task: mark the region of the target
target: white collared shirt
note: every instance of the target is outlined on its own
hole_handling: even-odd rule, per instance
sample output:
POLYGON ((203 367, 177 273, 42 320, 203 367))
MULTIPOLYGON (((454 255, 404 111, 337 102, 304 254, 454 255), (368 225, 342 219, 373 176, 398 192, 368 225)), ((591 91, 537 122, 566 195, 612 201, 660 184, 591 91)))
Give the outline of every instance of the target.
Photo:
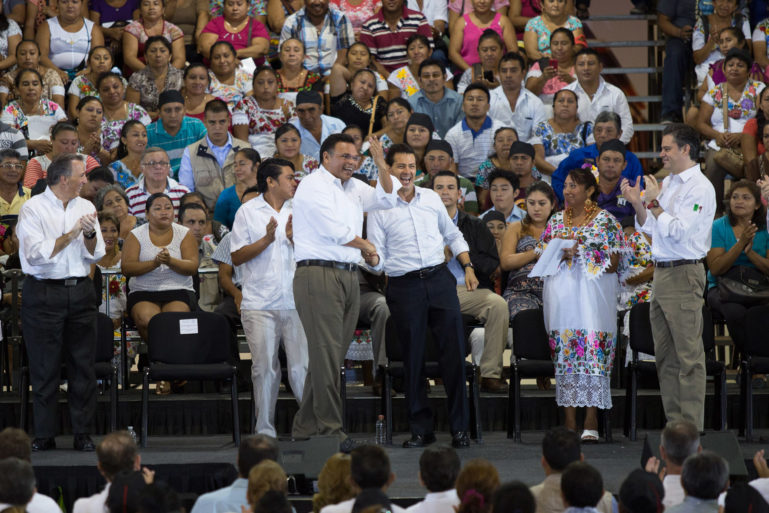
POLYGON ((420 12, 425 16, 429 25, 434 26, 436 21, 443 21, 448 23, 448 4, 447 0, 423 0, 422 5, 422 9, 419 8, 419 4, 417 0, 408 0, 406 8, 420 12))
POLYGON ((449 216, 446 209, 437 193, 430 189, 415 187, 415 196, 409 203, 399 197, 395 208, 377 211, 369 215, 367 228, 368 238, 377 249, 380 260, 375 270, 384 269, 388 276, 397 277, 423 268, 435 266, 445 262, 444 246, 448 245, 455 256, 470 250, 461 232, 449 216))
POLYGON ((300 183, 295 194, 293 219, 294 233, 294 253, 296 261, 311 259, 317 259, 353 263, 358 263, 361 259, 361 251, 355 248, 343 246, 362 234, 363 212, 392 208, 396 204, 397 192, 401 187, 400 181, 393 179, 393 189, 390 194, 386 193, 378 182, 375 188, 356 179, 349 179, 344 184, 321 165, 318 170, 306 176, 300 183))
POLYGON ((663 504, 667 509, 683 502, 685 495, 681 482, 681 477, 679 473, 674 475, 665 475, 663 481, 664 495, 663 504))
POLYGON ((626 96, 622 90, 615 86, 606 82, 601 76, 598 87, 592 101, 577 79, 564 88, 576 92, 578 99, 578 114, 580 121, 589 121, 594 124, 598 114, 604 111, 611 111, 620 116, 622 133, 620 139, 623 143, 628 144, 634 134, 633 122, 626 96))
POLYGON ((471 130, 467 125, 464 117, 447 132, 444 139, 451 145, 455 160, 457 163, 459 174, 464 177, 474 181, 480 165, 488 158, 493 149, 493 141, 495 132, 506 125, 490 117, 491 121, 491 126, 474 136, 471 130))
POLYGON ((490 105, 489 116, 504 126, 514 127, 517 131, 519 140, 529 143, 532 136, 533 128, 540 122, 547 121, 547 112, 542 100, 524 87, 521 88, 513 111, 502 87, 499 86, 490 91, 490 105))
MULTIPOLYGON (((62 511, 58 504, 51 498, 46 495, 36 492, 35 492, 30 502, 25 506, 26 513, 61 513, 62 511)), ((11 504, 0 503, 0 511, 1 511, 12 506, 11 504)), ((105 513, 103 510, 97 513, 105 513)), ((79 501, 83 499, 78 499, 79 501)))
POLYGON ((678 174, 671 174, 663 180, 660 193, 657 199, 663 211, 656 219, 648 209, 645 223, 638 228, 652 237, 652 258, 656 261, 667 261, 683 259, 703 259, 711 247, 712 225, 716 207, 716 202, 714 189, 710 181, 700 170, 701 165, 697 164, 678 174))
MULTIPOLYGON (((78 498, 73 504, 72 513, 108 513, 109 511, 106 505, 106 501, 109 491, 111 483, 108 482, 102 491, 89 497, 78 498)), ((28 513, 32 513, 32 510, 28 508, 28 513)))
POLYGON ((231 252, 235 252, 240 249, 256 242, 266 235, 266 227, 273 216, 278 224, 275 233, 275 240, 258 255, 240 266, 243 274, 243 296, 241 310, 295 310, 293 291, 293 280, 295 268, 293 245, 287 237, 285 228, 292 211, 292 200, 286 201, 278 213, 261 195, 239 207, 236 214, 230 242, 231 252))
MULTIPOLYGON (((320 511, 320 513, 351 513, 355 502, 356 498, 352 498, 341 502, 336 504, 327 505, 323 507, 320 511)), ((395 504, 391 504, 391 509, 393 513, 404 513, 405 510, 399 506, 395 504)))
POLYGON ((440 492, 433 492, 426 494, 424 500, 417 503, 406 509, 407 513, 454 513, 455 506, 459 506, 460 500, 455 489, 452 489, 440 492))
POLYGON ((17 228, 17 234, 19 241, 19 254, 23 272, 40 279, 59 279, 89 276, 90 264, 98 262, 105 254, 105 247, 98 222, 94 226, 96 233, 96 243, 93 256, 86 248, 82 233, 55 256, 51 257, 57 238, 72 230, 81 217, 87 214, 96 214, 96 209, 92 203, 79 197, 70 200, 65 209, 62 202, 57 197, 48 186, 45 192, 29 199, 21 208, 17 228))
POLYGON ((248 480, 239 476, 231 485, 199 496, 191 509, 190 513, 234 513, 240 511, 241 506, 248 507, 248 502, 246 496, 248 485, 248 480))

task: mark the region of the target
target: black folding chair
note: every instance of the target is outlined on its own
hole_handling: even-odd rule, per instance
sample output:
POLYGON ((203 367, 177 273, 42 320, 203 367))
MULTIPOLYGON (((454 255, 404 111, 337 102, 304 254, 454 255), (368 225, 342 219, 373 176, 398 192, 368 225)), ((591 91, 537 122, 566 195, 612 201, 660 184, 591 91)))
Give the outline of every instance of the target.
POLYGON ((769 306, 764 305, 748 309, 745 320, 746 335, 743 348, 741 352, 742 356, 740 367, 741 381, 740 385, 741 409, 744 414, 743 418, 745 441, 749 443, 753 441, 753 398, 752 381, 754 374, 769 374, 769 347, 766 343, 766 335, 769 331, 769 306))
POLYGON ((230 380, 231 386, 233 440, 237 448, 240 443, 237 379, 237 367, 230 362, 229 345, 222 342, 222 336, 229 332, 229 325, 225 317, 219 314, 200 311, 193 312, 168 312, 155 315, 148 324, 148 354, 149 364, 143 370, 141 447, 146 447, 148 435, 148 409, 150 380, 156 381, 189 380, 230 380))

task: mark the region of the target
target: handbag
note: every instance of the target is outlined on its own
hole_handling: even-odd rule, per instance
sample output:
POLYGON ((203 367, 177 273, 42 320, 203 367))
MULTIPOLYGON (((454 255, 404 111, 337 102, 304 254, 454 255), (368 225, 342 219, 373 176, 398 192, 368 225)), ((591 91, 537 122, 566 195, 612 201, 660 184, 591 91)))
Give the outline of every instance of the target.
POLYGON ((762 272, 755 268, 747 266, 734 266, 722 276, 718 278, 718 290, 721 301, 725 303, 738 303, 747 306, 752 306, 769 303, 769 277, 765 276, 762 272))
MULTIPOLYGON (((717 165, 724 169, 729 174, 737 178, 743 177, 744 173, 744 158, 741 150, 730 148, 720 148, 715 154, 713 158, 717 165)), ((722 101, 724 132, 728 134, 728 114, 727 110, 728 100, 726 82, 721 84, 723 103, 722 101)))

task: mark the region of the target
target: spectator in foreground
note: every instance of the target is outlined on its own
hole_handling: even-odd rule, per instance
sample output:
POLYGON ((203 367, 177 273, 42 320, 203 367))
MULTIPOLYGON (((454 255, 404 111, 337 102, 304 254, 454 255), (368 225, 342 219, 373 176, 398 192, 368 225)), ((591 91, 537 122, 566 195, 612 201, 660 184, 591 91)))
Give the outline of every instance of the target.
POLYGON ((653 473, 645 471, 641 469, 636 469, 629 474, 623 482, 619 491, 619 513, 658 513, 664 510, 663 498, 665 498, 665 491, 662 484, 657 476, 653 473))
POLYGON ((495 492, 492 498, 492 511, 495 513, 535 513, 536 509, 536 503, 528 487, 523 483, 519 481, 514 481, 502 484, 495 492))
MULTIPOLYGON (((664 487, 665 495, 663 503, 666 508, 682 503, 685 496, 680 477, 684 461, 690 456, 702 451, 699 432, 694 424, 685 420, 679 420, 668 423, 662 432, 659 450, 661 459, 664 464, 665 476, 662 482, 664 487)), ((660 460, 652 456, 646 463, 646 471, 658 474, 660 469, 660 460)))
POLYGON ((487 460, 478 458, 467 462, 459 474, 456 481, 456 491, 461 503, 456 509, 457 513, 489 513, 492 496, 500 484, 498 472, 494 466, 487 460))
POLYGON ((681 474, 681 481, 685 494, 684 502, 665 510, 669 513, 715 513, 719 511, 718 502, 718 495, 727 489, 729 477, 729 470, 727 462, 720 456, 710 451, 703 451, 697 454, 688 457, 684 463, 681 474))
POLYGON ((581 461, 577 461, 569 464, 563 472, 561 480, 561 490, 563 498, 563 502, 566 507, 565 513, 598 513, 596 507, 601 500, 604 493, 603 481, 600 473, 592 466, 581 461))
POLYGON ((765 513, 769 512, 769 505, 760 492, 752 484, 739 482, 731 486, 726 494, 723 511, 725 513, 742 513, 746 512, 753 513, 765 513))
MULTIPOLYGON (((29 437, 22 429, 8 427, 0 431, 0 460, 4 460, 13 458, 29 462, 31 461, 31 441, 29 437)), ((29 513, 61 513, 61 510, 56 502, 48 496, 35 491, 30 501, 27 502, 24 509, 29 513)), ((5 508, 0 504, 0 512, 5 508)), ((3 476, 7 472, 2 472, 3 476)))
POLYGON ((355 498, 357 490, 350 478, 351 474, 351 459, 350 455, 342 453, 336 453, 329 458, 325 463, 318 476, 318 492, 313 496, 312 501, 313 513, 319 513, 323 507, 340 503, 355 498))
POLYGON ((26 513, 27 506, 33 498, 36 493, 35 478, 34 471, 30 462, 14 457, 0 460, 0 507, 4 513, 26 513))
POLYGON ((450 512, 461 503, 454 487, 460 470, 460 460, 455 450, 447 446, 426 447, 419 459, 419 483, 429 491, 423 500, 409 507, 406 511, 411 513, 450 512))

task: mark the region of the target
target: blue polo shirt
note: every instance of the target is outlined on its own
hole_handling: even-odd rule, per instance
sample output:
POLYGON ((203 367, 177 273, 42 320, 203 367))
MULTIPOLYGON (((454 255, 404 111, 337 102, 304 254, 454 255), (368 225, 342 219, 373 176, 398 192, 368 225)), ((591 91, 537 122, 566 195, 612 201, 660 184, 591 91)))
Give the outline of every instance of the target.
POLYGON ((169 135, 164 128, 161 120, 151 123, 147 128, 147 147, 159 147, 165 150, 169 157, 171 166, 171 178, 177 179, 183 153, 186 147, 198 141, 207 135, 207 130, 204 124, 198 119, 185 116, 183 119, 179 130, 175 136, 169 135))

